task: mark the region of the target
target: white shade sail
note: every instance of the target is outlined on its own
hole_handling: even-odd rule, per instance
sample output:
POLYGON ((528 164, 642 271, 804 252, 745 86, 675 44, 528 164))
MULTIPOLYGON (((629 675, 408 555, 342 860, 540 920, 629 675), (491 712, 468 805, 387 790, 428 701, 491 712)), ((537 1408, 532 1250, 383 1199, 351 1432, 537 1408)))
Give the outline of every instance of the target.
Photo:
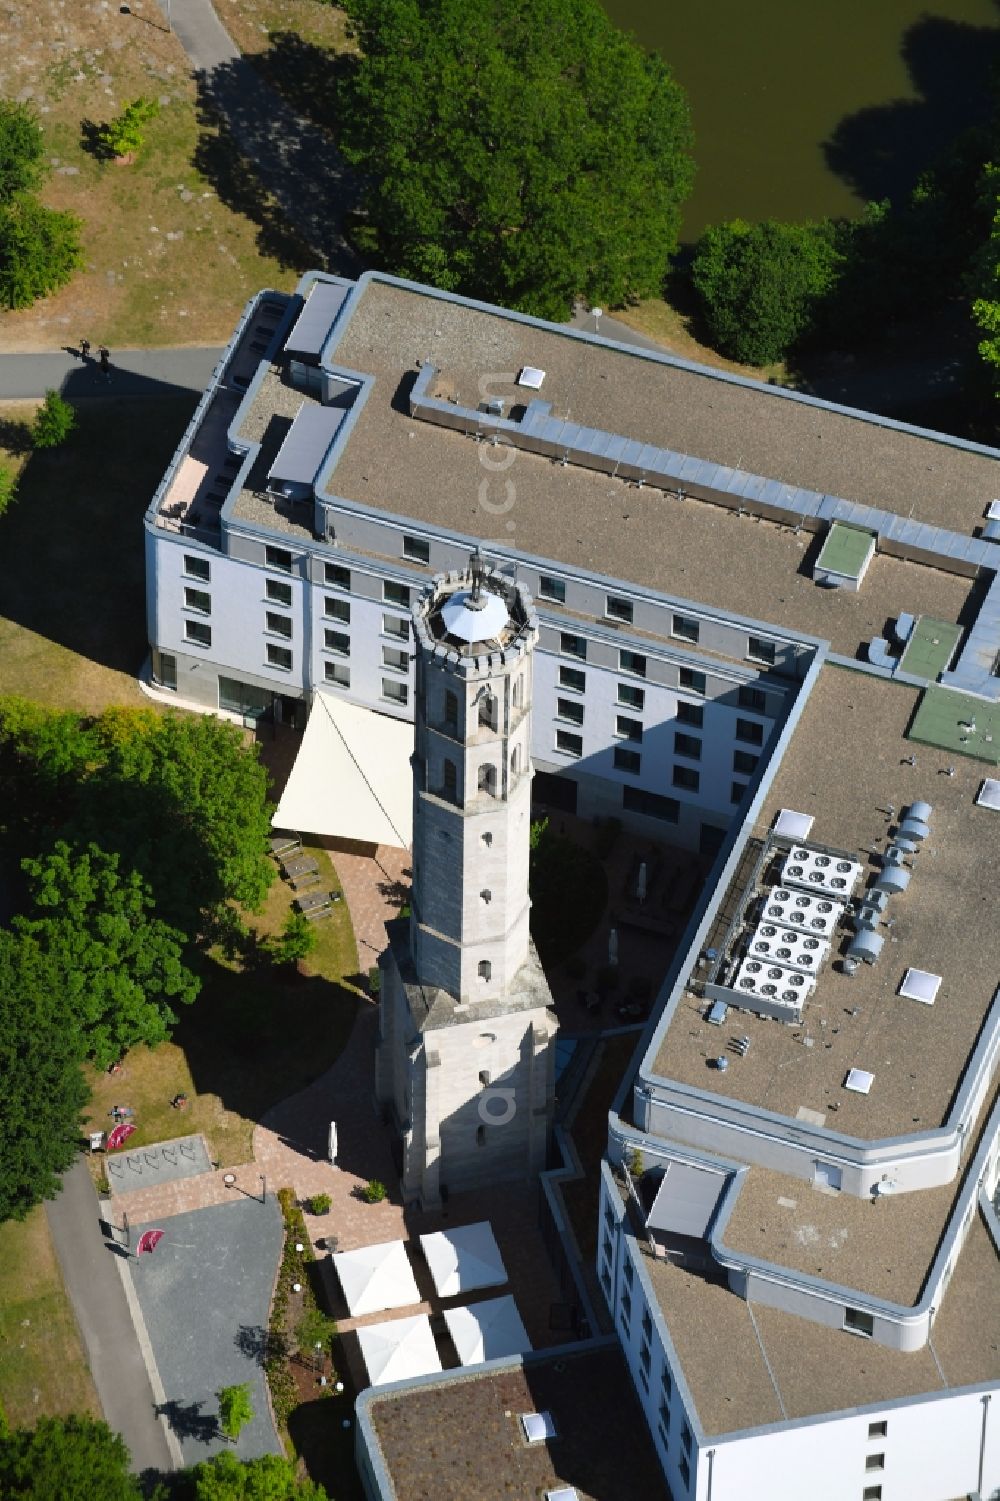
POLYGON ((466 1366, 529 1352, 532 1347, 512 1296, 504 1296, 444 1311, 444 1319, 462 1365, 466 1366))
POLYGON ((501 1254, 489 1223, 484 1221, 452 1229, 421 1235, 420 1243, 439 1297, 447 1297, 507 1282, 508 1278, 501 1254))
POLYGON ((413 725, 319 691, 315 696, 300 749, 272 822, 276 828, 405 848, 412 844, 412 777, 410 761, 413 750, 413 725))
POLYGON ((406 1254, 404 1241, 398 1240, 333 1254, 331 1258, 352 1317, 393 1308, 417 1305, 421 1300, 406 1254))
POLYGON ((417 1315, 360 1328, 356 1332, 371 1384, 377 1386, 442 1371, 428 1316, 417 1315))

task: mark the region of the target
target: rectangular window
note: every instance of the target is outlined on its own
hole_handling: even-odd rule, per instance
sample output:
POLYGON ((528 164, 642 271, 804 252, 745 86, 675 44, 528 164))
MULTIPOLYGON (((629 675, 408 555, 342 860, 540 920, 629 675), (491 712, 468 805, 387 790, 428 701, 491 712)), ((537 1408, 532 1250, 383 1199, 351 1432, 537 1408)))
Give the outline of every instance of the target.
POLYGON ((866 1457, 865 1466, 866 1472, 879 1472, 885 1470, 885 1454, 882 1452, 870 1454, 866 1457))
POLYGON ((776 647, 774 642, 761 637, 751 636, 748 638, 747 655, 749 659, 770 665, 774 663, 776 655, 776 647))
POLYGON ((847 1307, 845 1311, 844 1329, 866 1337, 873 1337, 874 1323, 873 1315, 865 1311, 847 1307))
POLYGON ((649 1373, 651 1362, 651 1355, 649 1345, 644 1340, 641 1344, 640 1349, 640 1365, 647 1378, 649 1373))
POLYGON ((281 572, 290 573, 292 569, 292 554, 288 550, 270 546, 265 546, 265 562, 267 567, 281 572))
POLYGON ((743 751, 735 751, 733 755, 733 772, 752 776, 758 764, 759 758, 751 753, 743 751))
POLYGON ((154 667, 154 682, 161 688, 172 691, 177 691, 177 676, 176 657, 156 650, 153 657, 154 667))
POLYGON ((680 732, 675 732, 674 739, 674 754, 694 760, 700 760, 702 752, 702 742, 699 737, 680 732))
POLYGON ((190 587, 185 587, 184 594, 184 603, 186 608, 207 616, 211 614, 211 597, 209 593, 190 587))
POLYGON ((617 700, 620 705, 640 711, 644 709, 645 690, 631 684, 619 683, 617 689, 617 700))
POLYGON ((558 730, 556 736, 556 749, 566 754, 576 757, 582 756, 583 748, 582 737, 568 731, 558 730))
POLYGON ((623 786, 623 810, 675 824, 679 821, 679 805, 678 800, 629 786, 623 786))
POLYGON ((382 696, 386 699, 403 706, 408 703, 408 686, 405 682, 389 679, 382 679, 381 686, 382 696))
POLYGON ((650 1312, 647 1308, 643 1313, 641 1324, 642 1335, 646 1341, 651 1340, 652 1332, 652 1320, 650 1312))
POLYGON ((565 655, 570 655, 576 657, 582 661, 587 661, 587 644, 584 638, 571 633, 563 632, 560 635, 560 652, 565 655))
POLYGON ((685 1422, 682 1427, 681 1434, 681 1442, 686 1454, 690 1455, 692 1448, 692 1435, 688 1424, 685 1422))
POLYGON ((584 721, 584 704, 577 700, 570 700, 563 698, 557 698, 557 717, 578 725, 582 725, 584 721))
POLYGON ((329 596, 324 596, 324 603, 323 614, 325 619, 330 619, 349 625, 351 617, 351 607, 349 601, 329 596))
POLYGON ((266 630, 288 639, 292 639, 293 624, 290 617, 268 611, 266 615, 266 630))
POLYGON ((404 534, 403 543, 403 555, 409 560, 425 565, 430 563, 430 545, 427 540, 404 534))
POLYGON ((766 708, 766 695, 761 689, 747 685, 740 685, 738 692, 738 705, 741 708, 764 714, 766 708))
POLYGON ((706 690, 707 682, 705 673, 688 668, 680 667, 678 680, 680 689, 700 694, 704 697, 706 690))
POLYGON ((189 642, 210 649, 212 642, 211 627, 200 621, 190 620, 185 620, 184 625, 185 640, 189 642))
POLYGON ((682 1455, 678 1468, 681 1479, 686 1488, 690 1486, 690 1468, 688 1459, 682 1455))
POLYGON ((674 766, 672 776, 672 784, 677 788, 692 792, 698 792, 700 785, 700 774, 691 768, 684 766, 674 766))
POLYGON ((613 1249, 612 1242, 609 1236, 605 1236, 603 1244, 603 1253, 608 1263, 611 1263, 613 1256, 613 1249))
POLYGON ((658 1422, 661 1440, 664 1449, 668 1449, 668 1438, 670 1422, 670 1410, 667 1403, 661 1402, 659 1406, 658 1422))
POLYGON ((566 586, 565 581, 551 576, 540 575, 538 589, 539 597, 545 600, 565 605, 566 597, 566 586))
POLYGON ((633 604, 630 600, 617 596, 608 596, 606 600, 606 612, 607 616, 622 623, 633 624, 633 604))
POLYGON ((747 784, 734 781, 731 785, 730 798, 730 802, 734 805, 740 804, 747 789, 747 784))
POLYGON ((679 614, 674 614, 672 620, 672 636, 694 643, 698 643, 700 634, 700 622, 694 618, 679 614))
POLYGON ((623 1281, 627 1287, 631 1289, 634 1279, 634 1268, 630 1259, 626 1256, 623 1261, 622 1268, 623 1281))
POLYGON ((383 647, 382 652, 383 665, 389 670, 408 673, 410 661, 409 653, 389 647, 383 647))
POLYGON ((410 622, 405 618, 382 614, 382 629, 385 634, 401 640, 408 640, 410 632, 410 622))
POLYGON ((575 692, 584 693, 586 684, 586 674, 580 670, 565 666, 559 666, 559 686, 564 689, 575 692))
POLYGON ((324 629, 324 649, 342 656, 350 656, 350 638, 348 634, 330 629, 324 629))
POLYGON ((210 564, 208 560, 195 555, 183 555, 183 571, 185 576, 205 582, 210 582, 210 564))
POLYGON ((326 661, 324 665, 324 673, 325 681, 348 689, 350 685, 350 673, 348 668, 334 662, 326 661))
POLYGON ((736 722, 735 738, 750 744, 759 746, 763 745, 764 730, 762 725, 754 721, 738 718, 736 722))
POLYGON ((676 716, 678 722, 695 728, 702 728, 704 719, 704 706, 690 703, 685 701, 678 701, 676 716))
POLYGON ((672 1380, 668 1366, 664 1362, 661 1378, 661 1385, 666 1398, 670 1397, 672 1393, 672 1380))
POLYGON ((613 755, 614 769, 636 775, 641 774, 641 756, 639 752, 623 747, 615 747, 613 755))
POLYGON ((647 664, 645 655, 631 650, 623 649, 619 652, 619 671, 632 673, 643 678, 646 676, 647 664))
POLYGON ((868 1430, 868 1440, 878 1439, 887 1437, 887 1421, 883 1420, 869 1423, 868 1430))
POLYGON ((272 643, 267 643, 266 656, 268 665, 286 671, 291 671, 293 663, 292 651, 288 648, 279 646, 272 643))
POLYGON ((882 1501, 882 1485, 872 1485, 864 1487, 863 1492, 863 1501, 882 1501))
POLYGON ((409 608, 410 602, 410 590, 408 586, 394 581, 386 580, 383 584, 383 601, 404 608, 409 608))
POLYGON ((606 1299, 610 1304, 612 1293, 611 1276, 607 1268, 604 1268, 601 1273, 601 1284, 605 1294, 606 1299))
POLYGON ((351 587, 351 574, 349 568, 343 565, 326 562, 324 566, 324 582, 329 587, 334 587, 349 591, 351 587))
POLYGON ((268 579, 265 584, 266 598, 269 602, 286 607, 290 607, 292 603, 292 588, 291 584, 278 580, 268 579))
POLYGON ((618 715, 616 719, 616 734, 620 737, 636 743, 641 743, 643 736, 643 727, 642 722, 625 715, 618 715))
POLYGON ((623 1320, 630 1320, 632 1312, 632 1301, 630 1292, 626 1290, 622 1293, 621 1306, 621 1312, 623 1320))

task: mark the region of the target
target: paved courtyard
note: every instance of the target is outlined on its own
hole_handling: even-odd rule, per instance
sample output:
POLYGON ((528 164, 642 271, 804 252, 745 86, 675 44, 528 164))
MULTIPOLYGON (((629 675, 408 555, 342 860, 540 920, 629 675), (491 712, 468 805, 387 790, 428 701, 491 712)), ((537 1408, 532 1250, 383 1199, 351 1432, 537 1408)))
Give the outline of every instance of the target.
MULTIPOLYGON (((255 1417, 241 1435, 235 1450, 241 1459, 281 1452, 269 1410, 262 1361, 271 1295, 282 1247, 283 1229, 279 1205, 270 1193, 265 1202, 241 1195, 225 1203, 174 1216, 162 1224, 165 1234, 153 1253, 130 1261, 129 1267, 164 1392, 166 1416, 179 1441, 186 1465, 197 1463, 228 1446, 217 1430, 218 1405, 215 1394, 220 1387, 249 1381, 255 1417)), ((130 1225, 133 1250, 143 1230, 158 1226, 158 1221, 130 1225)))

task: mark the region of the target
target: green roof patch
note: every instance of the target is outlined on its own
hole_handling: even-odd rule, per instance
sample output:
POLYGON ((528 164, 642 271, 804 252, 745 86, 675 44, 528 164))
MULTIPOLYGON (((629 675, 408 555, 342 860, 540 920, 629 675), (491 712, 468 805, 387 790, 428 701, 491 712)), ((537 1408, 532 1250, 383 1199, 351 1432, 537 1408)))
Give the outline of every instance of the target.
POLYGON ((908 731, 908 738, 934 747, 996 765, 1000 763, 1000 705, 938 685, 931 685, 923 694, 908 731))
POLYGON ((950 665, 961 635, 961 628, 953 623, 941 621, 928 616, 921 616, 916 623, 899 663, 899 670, 932 683, 950 665))
POLYGON ((814 580, 821 580, 857 590, 875 551, 876 538, 871 532, 839 522, 833 522, 829 530, 813 570, 814 580))

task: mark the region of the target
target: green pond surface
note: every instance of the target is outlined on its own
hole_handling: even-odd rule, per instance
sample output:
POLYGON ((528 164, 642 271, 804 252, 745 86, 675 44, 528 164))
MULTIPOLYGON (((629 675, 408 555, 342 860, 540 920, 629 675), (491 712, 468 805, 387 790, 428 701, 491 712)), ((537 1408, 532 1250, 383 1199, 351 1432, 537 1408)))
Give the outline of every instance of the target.
POLYGON ((990 0, 747 0, 601 0, 610 18, 664 58, 689 95, 696 134, 697 181, 685 213, 683 237, 692 241, 705 225, 740 216, 750 220, 856 214, 865 201, 905 193, 915 176, 960 127, 984 116, 986 75, 1000 53, 1000 5, 990 0))

